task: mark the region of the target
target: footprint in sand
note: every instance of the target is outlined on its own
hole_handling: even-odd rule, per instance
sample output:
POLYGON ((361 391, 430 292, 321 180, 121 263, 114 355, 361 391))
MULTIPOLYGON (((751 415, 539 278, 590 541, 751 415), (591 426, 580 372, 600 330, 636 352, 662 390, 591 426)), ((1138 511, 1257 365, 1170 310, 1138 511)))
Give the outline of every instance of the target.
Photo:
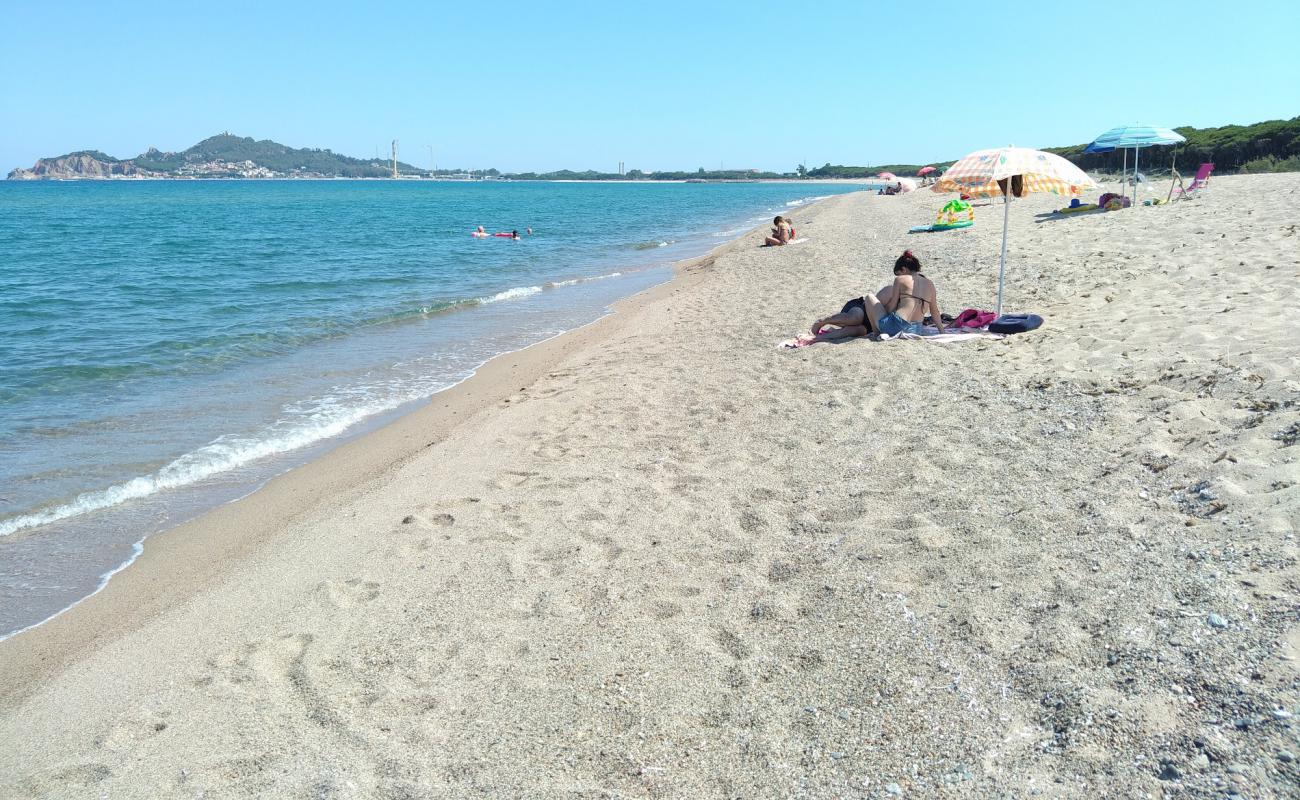
POLYGON ((97 738, 96 743, 99 747, 115 750, 126 749, 141 741, 154 737, 166 731, 170 727, 167 718, 170 712, 142 716, 134 714, 127 715, 115 722, 107 733, 97 738))
POLYGON ((752 651, 733 630, 720 626, 714 634, 714 640, 728 655, 737 660, 743 660, 749 657, 752 651))
POLYGON ((500 473, 498 477, 492 480, 489 485, 496 489, 500 489, 517 488, 525 485, 533 478, 541 474, 537 472, 508 470, 500 473))
POLYGON ((344 580, 334 579, 323 581, 316 586, 315 594, 333 606, 344 609, 375 600, 380 594, 380 584, 372 581, 365 581, 359 578, 352 578, 344 580))

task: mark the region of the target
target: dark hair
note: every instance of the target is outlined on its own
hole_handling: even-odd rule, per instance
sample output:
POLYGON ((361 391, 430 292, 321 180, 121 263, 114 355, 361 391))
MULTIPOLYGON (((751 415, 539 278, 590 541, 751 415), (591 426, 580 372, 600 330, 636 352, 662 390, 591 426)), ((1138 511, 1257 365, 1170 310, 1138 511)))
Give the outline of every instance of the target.
POLYGON ((896 261, 894 266, 894 270, 905 269, 909 272, 919 272, 921 269, 921 265, 918 259, 912 254, 910 250, 906 250, 896 261))

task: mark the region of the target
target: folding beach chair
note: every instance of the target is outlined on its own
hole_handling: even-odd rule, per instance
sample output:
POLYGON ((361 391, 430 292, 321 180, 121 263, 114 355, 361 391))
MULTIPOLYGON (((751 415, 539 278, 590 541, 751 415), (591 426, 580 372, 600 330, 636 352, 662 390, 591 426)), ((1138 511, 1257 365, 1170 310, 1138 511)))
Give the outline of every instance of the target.
POLYGON ((1202 163, 1198 169, 1190 185, 1183 186, 1181 177, 1175 169, 1174 173, 1176 186, 1171 186, 1170 199, 1176 193, 1180 199, 1189 199, 1198 195, 1208 184, 1214 165, 1213 163, 1202 163))

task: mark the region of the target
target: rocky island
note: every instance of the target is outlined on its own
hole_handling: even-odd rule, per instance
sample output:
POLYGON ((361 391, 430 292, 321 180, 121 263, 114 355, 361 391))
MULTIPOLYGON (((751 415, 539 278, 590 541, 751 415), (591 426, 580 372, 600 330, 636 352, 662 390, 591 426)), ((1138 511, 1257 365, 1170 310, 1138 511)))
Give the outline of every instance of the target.
MULTIPOLYGON (((328 149, 294 148, 269 140, 260 140, 223 133, 208 138, 181 152, 164 152, 151 147, 145 153, 130 159, 118 159, 96 150, 78 151, 59 156, 39 159, 31 168, 16 168, 7 175, 9 180, 127 179, 209 179, 232 178, 256 179, 309 178, 387 178, 393 176, 394 163, 384 159, 358 159, 336 154, 328 149)), ((395 164, 399 175, 417 175, 423 172, 410 165, 399 161, 395 164)))

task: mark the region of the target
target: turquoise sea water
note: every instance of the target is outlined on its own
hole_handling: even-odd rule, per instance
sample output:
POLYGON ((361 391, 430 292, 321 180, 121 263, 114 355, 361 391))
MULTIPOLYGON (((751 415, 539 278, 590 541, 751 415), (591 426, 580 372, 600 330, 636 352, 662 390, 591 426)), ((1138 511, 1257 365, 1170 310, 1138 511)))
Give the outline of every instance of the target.
POLYGON ((108 574, 134 558, 144 537, 235 497, 352 434, 464 379, 489 357, 540 341, 600 317, 611 302, 669 278, 670 262, 702 253, 780 212, 793 215, 809 199, 858 187, 798 184, 648 184, 323 182, 162 182, 0 183, 0 637, 40 621, 95 591, 108 574), (480 223, 492 231, 535 230, 518 241, 468 235, 480 223))

